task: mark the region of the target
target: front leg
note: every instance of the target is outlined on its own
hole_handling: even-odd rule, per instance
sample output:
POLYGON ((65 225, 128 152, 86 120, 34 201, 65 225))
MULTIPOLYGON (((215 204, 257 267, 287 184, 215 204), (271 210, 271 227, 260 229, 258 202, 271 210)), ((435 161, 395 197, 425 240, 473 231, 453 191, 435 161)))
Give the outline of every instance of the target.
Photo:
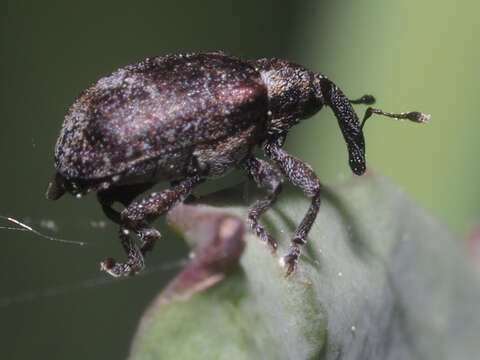
POLYGON ((300 188, 312 201, 307 213, 300 224, 297 228, 293 237, 289 253, 283 258, 288 267, 286 277, 295 271, 300 253, 300 245, 306 244, 307 240, 307 236, 316 218, 320 204, 320 197, 321 185, 311 166, 288 154, 281 148, 285 138, 280 138, 275 141, 267 142, 264 147, 266 155, 274 161, 279 167, 288 180, 294 185, 300 188))
POLYGON ((181 182, 172 188, 159 192, 155 192, 138 201, 134 202, 129 205, 120 213, 119 222, 121 223, 120 236, 122 243, 127 254, 127 259, 125 263, 120 263, 110 258, 101 263, 101 269, 115 277, 133 275, 141 270, 144 264, 143 258, 146 253, 153 248, 154 242, 160 237, 160 233, 155 229, 147 225, 152 220, 165 213, 177 204, 184 201, 188 196, 192 190, 200 181, 199 176, 194 176, 181 182), (133 231, 139 236, 142 241, 142 246, 139 250, 134 243, 128 238, 128 231, 133 231))

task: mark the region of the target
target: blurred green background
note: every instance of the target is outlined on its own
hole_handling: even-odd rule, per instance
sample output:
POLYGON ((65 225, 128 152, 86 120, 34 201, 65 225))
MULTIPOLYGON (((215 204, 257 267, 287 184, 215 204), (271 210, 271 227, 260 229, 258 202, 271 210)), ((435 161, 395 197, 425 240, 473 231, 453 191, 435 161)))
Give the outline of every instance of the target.
MULTIPOLYGON (((29 219, 34 227, 63 238, 88 241, 84 247, 49 242, 28 233, 0 230, 2 248, 0 260, 0 358, 5 359, 25 359, 41 357, 64 359, 125 359, 140 313, 177 269, 162 269, 162 265, 185 257, 187 251, 182 242, 174 239, 159 219, 164 236, 148 260, 148 265, 153 271, 141 277, 124 281, 107 281, 98 271, 98 262, 108 256, 123 256, 116 237, 116 228, 108 222, 105 228, 96 228, 91 222, 105 219, 93 195, 79 201, 68 196, 50 204, 43 197, 46 184, 53 173, 53 148, 65 111, 79 93, 97 79, 117 68, 145 57, 177 52, 221 49, 248 58, 275 56, 288 58, 329 76, 351 98, 370 92, 376 96, 378 107, 391 112, 419 110, 433 114, 431 124, 420 125, 379 118, 371 119, 366 129, 368 165, 382 172, 420 204, 438 216, 461 240, 480 219, 479 146, 480 123, 477 119, 480 48, 479 4, 475 1, 348 1, 185 1, 181 2, 143 1, 3 1, 1 9, 0 108, 1 115, 0 160, 2 165, 0 214, 29 219), (59 230, 51 233, 40 225, 46 220, 54 220, 59 230)), ((351 177, 347 164, 346 149, 332 113, 326 109, 293 130, 287 144, 289 151, 310 163, 325 184, 342 184, 351 177)), ((227 180, 210 185, 214 188, 240 181, 241 175, 235 172, 227 180)), ((363 115, 364 108, 358 107, 358 115, 363 115)))

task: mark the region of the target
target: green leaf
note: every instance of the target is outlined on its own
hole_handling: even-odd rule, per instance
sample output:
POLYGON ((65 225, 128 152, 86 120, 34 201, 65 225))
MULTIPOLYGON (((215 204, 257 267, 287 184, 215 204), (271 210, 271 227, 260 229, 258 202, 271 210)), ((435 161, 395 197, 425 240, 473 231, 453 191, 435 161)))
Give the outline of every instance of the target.
MULTIPOLYGON (((214 269, 212 260, 202 269, 202 259, 197 259, 196 270, 182 280, 176 279, 156 300, 144 315, 132 348, 131 359, 471 359, 479 358, 480 318, 478 308, 480 297, 480 283, 478 275, 449 232, 432 217, 409 200, 382 176, 371 172, 345 186, 325 189, 320 211, 309 237, 296 273, 287 279, 278 259, 286 253, 291 234, 306 212, 309 202, 300 191, 287 187, 276 205, 261 219, 281 244, 278 254, 273 254, 249 230, 244 234, 237 226, 235 235, 228 240, 242 245, 246 238, 247 246, 238 266, 225 278, 226 269, 236 260, 235 254, 224 262, 220 270, 214 269)), ((261 194, 241 186, 201 199, 217 208, 188 206, 197 212, 170 215, 170 221, 189 241, 197 244, 197 254, 205 252, 209 238, 215 238, 207 218, 235 219, 234 213, 245 219, 247 206, 261 194)), ((225 253, 216 249, 214 259, 225 253)), ((241 245, 235 249, 240 254, 241 245)))

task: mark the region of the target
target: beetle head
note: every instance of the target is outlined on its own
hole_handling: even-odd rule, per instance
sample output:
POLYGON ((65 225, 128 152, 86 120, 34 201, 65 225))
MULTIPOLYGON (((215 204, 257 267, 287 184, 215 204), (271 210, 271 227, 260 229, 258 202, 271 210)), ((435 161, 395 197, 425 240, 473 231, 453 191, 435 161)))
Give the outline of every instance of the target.
POLYGON ((337 119, 348 148, 350 167, 355 174, 360 175, 364 173, 366 168, 365 161, 365 145, 361 125, 350 102, 338 87, 326 77, 318 73, 314 73, 297 64, 281 59, 272 58, 256 60, 253 64, 262 77, 268 91, 270 118, 271 116, 270 130, 274 132, 286 131, 301 120, 310 117, 320 110, 324 104, 331 107, 337 119))

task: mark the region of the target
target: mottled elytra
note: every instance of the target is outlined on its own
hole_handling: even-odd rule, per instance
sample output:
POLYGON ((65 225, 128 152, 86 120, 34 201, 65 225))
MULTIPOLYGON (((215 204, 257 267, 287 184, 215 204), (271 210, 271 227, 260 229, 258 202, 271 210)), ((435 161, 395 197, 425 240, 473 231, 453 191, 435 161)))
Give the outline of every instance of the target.
POLYGON ((66 191, 78 197, 95 190, 105 215, 120 226, 120 238, 128 257, 123 264, 110 258, 101 263, 101 269, 115 277, 135 274, 144 267, 144 257, 161 235, 149 223, 189 196, 195 186, 207 179, 221 177, 234 168, 243 169, 258 186, 265 188, 268 194, 263 200, 256 201, 248 211, 248 224, 262 240, 276 250, 278 244, 259 222, 259 218, 274 204, 281 190, 283 176, 312 199, 310 207, 295 232, 289 252, 283 259, 287 267, 287 277, 296 269, 301 245, 306 243, 308 233, 317 215, 320 203, 321 184, 311 167, 282 150, 289 129, 301 120, 312 116, 325 105, 332 107, 348 148, 350 168, 358 176, 365 172, 365 148, 362 130, 365 120, 374 114, 426 123, 430 116, 417 112, 393 114, 369 107, 361 124, 351 104, 373 104, 374 97, 366 95, 356 100, 349 100, 335 84, 326 77, 289 61, 275 58, 246 61, 222 52, 201 53, 178 54, 146 59, 136 64, 126 66, 101 79, 81 94, 66 114, 55 149, 56 174, 48 186, 46 197, 51 200, 59 199, 66 191), (133 200, 161 180, 171 183, 170 189, 151 193, 140 200, 133 200), (267 161, 252 155, 256 145, 263 148, 267 161), (135 233, 141 241, 140 248, 129 238, 129 232, 135 233), (126 207, 120 213, 112 208, 115 201, 126 207))

